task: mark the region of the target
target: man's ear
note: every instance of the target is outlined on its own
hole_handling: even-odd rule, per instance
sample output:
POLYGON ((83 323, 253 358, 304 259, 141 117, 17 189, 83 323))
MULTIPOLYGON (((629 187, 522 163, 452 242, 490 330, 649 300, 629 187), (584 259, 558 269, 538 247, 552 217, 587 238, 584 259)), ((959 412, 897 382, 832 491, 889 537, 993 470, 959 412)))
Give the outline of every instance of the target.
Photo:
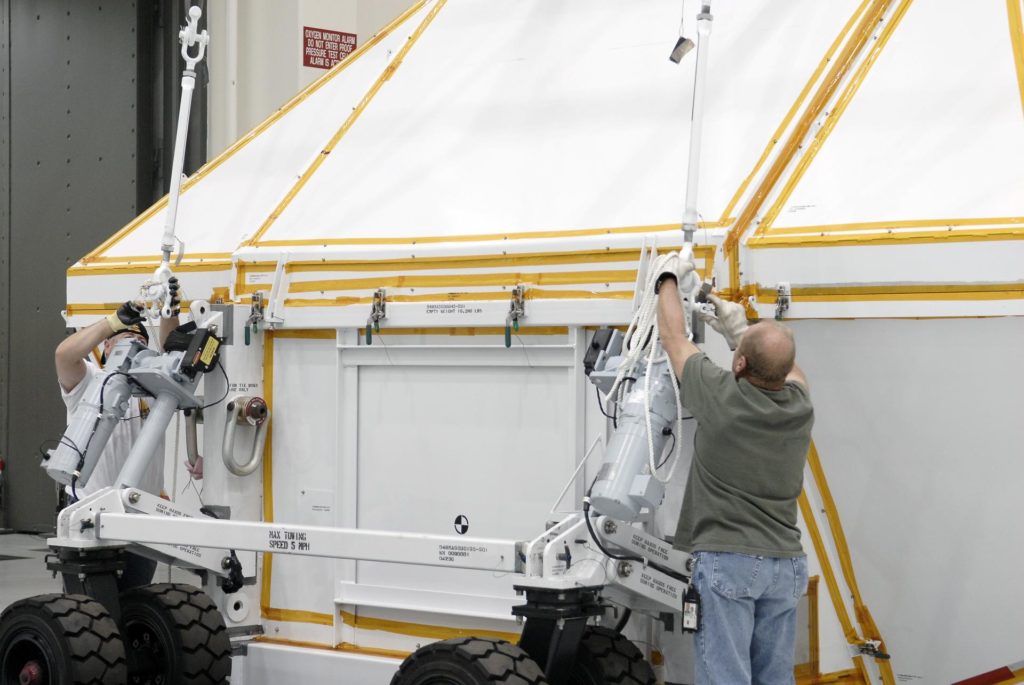
POLYGON ((747 361, 745 356, 741 355, 736 355, 733 365, 733 371, 735 374, 739 374, 743 372, 747 367, 747 361))

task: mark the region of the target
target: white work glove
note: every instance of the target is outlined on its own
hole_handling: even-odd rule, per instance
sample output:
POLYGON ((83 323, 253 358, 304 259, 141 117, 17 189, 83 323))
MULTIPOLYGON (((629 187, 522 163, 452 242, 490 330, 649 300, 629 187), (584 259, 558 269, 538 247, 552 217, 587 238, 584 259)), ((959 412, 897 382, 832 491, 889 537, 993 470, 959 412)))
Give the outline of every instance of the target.
POLYGON ((724 301, 712 293, 707 296, 715 307, 716 314, 711 314, 699 309, 699 317, 712 328, 724 337, 731 350, 735 350, 741 337, 748 327, 745 308, 739 303, 724 301))
POLYGON ((682 259, 677 252, 671 252, 666 255, 664 260, 661 265, 660 272, 655 282, 654 291, 658 293, 664 280, 671 277, 675 279, 677 285, 684 283, 689 274, 693 272, 695 268, 693 261, 682 259))

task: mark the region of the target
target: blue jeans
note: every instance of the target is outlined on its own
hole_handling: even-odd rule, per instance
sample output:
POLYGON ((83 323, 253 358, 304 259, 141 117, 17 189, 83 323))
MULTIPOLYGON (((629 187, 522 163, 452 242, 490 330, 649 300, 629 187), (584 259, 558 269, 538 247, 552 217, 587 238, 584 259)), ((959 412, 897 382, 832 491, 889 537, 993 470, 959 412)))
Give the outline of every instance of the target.
POLYGON ((696 685, 792 685, 794 681, 794 658, 797 603, 806 591, 808 579, 806 557, 780 558, 720 552, 697 552, 693 580, 700 597, 701 609, 700 625, 695 637, 696 685))

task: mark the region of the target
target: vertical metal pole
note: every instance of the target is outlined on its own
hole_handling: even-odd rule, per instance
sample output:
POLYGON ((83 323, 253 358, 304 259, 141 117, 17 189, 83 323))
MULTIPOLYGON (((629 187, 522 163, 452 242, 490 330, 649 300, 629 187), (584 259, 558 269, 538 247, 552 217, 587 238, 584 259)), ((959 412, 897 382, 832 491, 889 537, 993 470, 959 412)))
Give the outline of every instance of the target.
POLYGON ((693 235, 698 223, 697 200, 706 79, 710 37, 713 18, 710 12, 710 2, 705 2, 697 20, 698 33, 693 100, 692 104, 689 155, 687 174, 685 206, 683 221, 684 239, 692 251, 693 235))

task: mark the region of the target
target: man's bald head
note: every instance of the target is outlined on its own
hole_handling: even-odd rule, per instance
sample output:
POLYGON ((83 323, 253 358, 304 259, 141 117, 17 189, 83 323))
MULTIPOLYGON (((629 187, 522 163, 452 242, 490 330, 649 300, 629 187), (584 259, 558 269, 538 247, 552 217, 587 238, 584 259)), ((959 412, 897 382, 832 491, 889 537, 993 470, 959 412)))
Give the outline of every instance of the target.
POLYGON ((739 376, 748 376, 755 384, 773 387, 781 387, 787 376, 792 371, 795 360, 795 341, 790 329, 774 321, 763 321, 749 327, 744 333, 737 348, 734 360, 734 372, 739 376), (744 363, 738 362, 742 356, 744 363))

